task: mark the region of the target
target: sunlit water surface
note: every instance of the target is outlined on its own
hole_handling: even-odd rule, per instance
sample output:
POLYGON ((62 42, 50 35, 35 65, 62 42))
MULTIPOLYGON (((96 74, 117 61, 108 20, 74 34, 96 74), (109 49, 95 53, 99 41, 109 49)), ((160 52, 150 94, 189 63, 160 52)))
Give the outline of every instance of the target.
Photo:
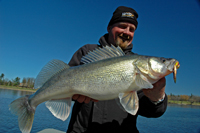
MULTIPOLYGON (((147 118, 139 116, 137 122, 137 126, 140 132, 141 133, 200 133, 200 107, 198 106, 187 106, 169 105, 164 115, 158 118, 147 118)), ((17 117, 14 115, 10 113, 8 106, 12 101, 24 95, 28 95, 32 94, 31 92, 21 91, 12 90, 4 89, 0 89, 0 133, 20 133, 20 131, 18 127, 17 117)), ((54 117, 47 108, 46 109, 44 102, 37 107, 31 133, 35 133, 47 128, 53 128, 58 130, 65 131, 67 130, 67 126, 69 122, 69 118, 65 121, 60 120, 54 117)))

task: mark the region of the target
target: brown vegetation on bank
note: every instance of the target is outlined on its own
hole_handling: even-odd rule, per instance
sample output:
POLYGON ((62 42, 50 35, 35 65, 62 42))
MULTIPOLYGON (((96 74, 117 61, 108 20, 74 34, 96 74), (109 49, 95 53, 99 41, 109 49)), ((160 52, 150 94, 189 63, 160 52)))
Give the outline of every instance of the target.
POLYGON ((168 95, 168 103, 180 104, 185 105, 200 105, 200 96, 196 96, 192 94, 190 96, 186 95, 175 95, 172 94, 168 95))

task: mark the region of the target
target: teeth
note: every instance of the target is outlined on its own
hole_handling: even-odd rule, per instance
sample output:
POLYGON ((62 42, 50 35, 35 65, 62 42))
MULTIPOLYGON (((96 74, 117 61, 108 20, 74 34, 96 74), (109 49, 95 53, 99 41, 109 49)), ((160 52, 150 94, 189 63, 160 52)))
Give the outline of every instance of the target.
POLYGON ((123 34, 118 35, 123 39, 129 40, 130 38, 131 37, 127 35, 127 36, 122 33, 123 34))

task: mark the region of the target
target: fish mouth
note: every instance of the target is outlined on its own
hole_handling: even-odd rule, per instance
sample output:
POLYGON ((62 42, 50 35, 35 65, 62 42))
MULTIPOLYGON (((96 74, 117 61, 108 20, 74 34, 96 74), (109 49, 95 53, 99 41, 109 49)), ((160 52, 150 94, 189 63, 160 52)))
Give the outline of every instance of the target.
POLYGON ((176 62, 175 63, 173 70, 173 75, 174 81, 176 84, 176 80, 177 70, 180 66, 179 62, 178 61, 176 62))

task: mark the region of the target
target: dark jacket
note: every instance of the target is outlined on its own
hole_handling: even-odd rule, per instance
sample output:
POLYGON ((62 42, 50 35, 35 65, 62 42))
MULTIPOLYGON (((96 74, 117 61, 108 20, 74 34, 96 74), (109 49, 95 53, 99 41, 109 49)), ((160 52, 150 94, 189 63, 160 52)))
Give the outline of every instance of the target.
MULTIPOLYGON (((138 131, 136 125, 136 120, 138 115, 141 115, 147 117, 158 117, 162 115, 165 111, 167 107, 167 97, 165 97, 164 101, 156 105, 154 104, 145 96, 144 95, 142 91, 138 91, 139 103, 139 109, 136 115, 135 116, 128 113, 121 109, 119 105, 117 104, 116 100, 112 100, 95 102, 91 102, 88 104, 75 102, 72 112, 72 114, 67 133, 102 133, 106 132, 113 133, 138 133, 138 131)), ((75 53, 69 63, 70 66, 74 66, 81 65, 80 61, 83 55, 84 56, 85 55, 90 51, 94 50, 95 48, 104 46, 108 45, 110 46, 111 45, 107 43, 108 35, 109 34, 105 34, 105 35, 101 37, 99 41, 100 45, 94 44, 89 44, 85 45, 82 47, 77 51, 75 53)), ((135 54, 131 52, 133 46, 132 44, 127 47, 124 51, 126 55, 133 54, 135 54)))

